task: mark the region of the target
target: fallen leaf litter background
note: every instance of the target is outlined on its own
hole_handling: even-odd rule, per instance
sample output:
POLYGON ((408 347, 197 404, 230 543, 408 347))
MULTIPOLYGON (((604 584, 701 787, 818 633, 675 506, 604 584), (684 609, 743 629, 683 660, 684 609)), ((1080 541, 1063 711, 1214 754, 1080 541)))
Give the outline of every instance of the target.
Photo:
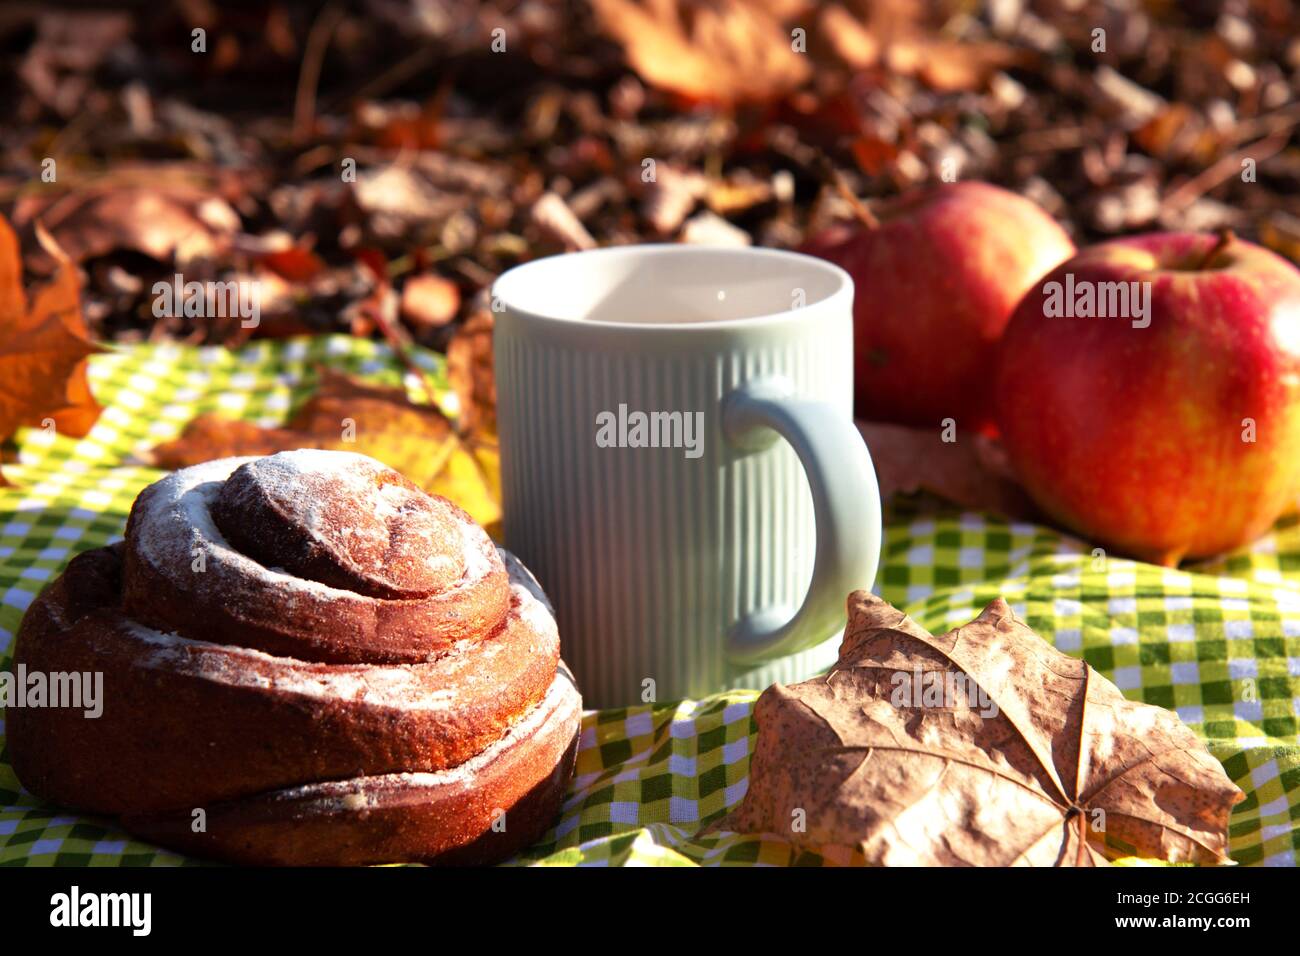
MULTIPOLYGON (((0 207, 19 233, 26 298, 11 255, 0 259, 0 432, 29 425, 4 452, 4 473, 17 487, 0 496, 0 627, 9 642, 24 608, 73 553, 119 535, 131 498, 165 466, 324 435, 341 402, 355 413, 362 447, 465 502, 482 522, 495 522, 487 285, 512 263, 554 252, 645 239, 795 246, 821 225, 854 215, 827 168, 867 199, 936 179, 947 160, 962 179, 985 178, 1034 198, 1081 241, 1148 228, 1232 228, 1295 259, 1300 252, 1300 152, 1294 145, 1300 70, 1297 12, 1288 4, 992 4, 963 6, 594 0, 589 4, 338 3, 319 9, 279 3, 248 12, 197 2, 87 12, 13 3, 0 15, 0 48, 13 116, 0 143, 0 207), (252 331, 233 319, 153 317, 151 286, 180 272, 190 279, 257 279, 263 285, 262 323, 252 331), (56 401, 20 403, 19 375, 43 379, 56 401), (69 261, 81 270, 80 327, 67 306, 69 261), (90 358, 93 343, 150 345, 90 358), (1258 183, 1240 182, 1241 158, 1258 160, 1258 183), (1088 53, 1095 28, 1107 30, 1107 56, 1088 53), (808 54, 790 50, 794 27, 806 29, 808 54), (372 392, 342 370, 406 393, 372 392), (206 53, 191 52, 191 30, 206 29, 206 53), (41 181, 43 159, 55 160, 56 181, 41 181), (491 52, 496 28, 506 30, 507 50, 491 52), (343 159, 355 160, 356 182, 341 179, 343 159), (92 429, 94 401, 109 409, 92 429)), ((935 633, 965 621, 999 595, 1058 648, 1085 659, 1132 697, 1177 710, 1248 795, 1231 818, 1231 855, 1241 863, 1296 863, 1300 809, 1300 530, 1293 516, 1250 549, 1177 572, 1113 559, 1099 566, 1085 543, 1024 519, 994 449, 958 442, 962 462, 919 479, 913 465, 935 442, 903 431, 882 461, 902 490, 931 489, 969 512, 925 494, 899 497, 891 508, 879 592, 935 633)), ((554 836, 530 856, 560 862, 815 862, 819 858, 767 840, 693 835, 741 799, 750 749, 750 694, 590 716, 575 790, 554 836)), ((167 862, 108 828, 32 805, 0 759, 0 858, 7 862, 167 862)))

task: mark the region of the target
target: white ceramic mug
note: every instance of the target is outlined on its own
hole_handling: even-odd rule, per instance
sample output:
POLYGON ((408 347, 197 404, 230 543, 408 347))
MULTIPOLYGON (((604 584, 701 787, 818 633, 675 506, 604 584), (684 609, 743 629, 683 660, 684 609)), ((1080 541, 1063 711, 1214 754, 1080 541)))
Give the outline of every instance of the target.
POLYGON ((873 465, 852 419, 852 280, 842 269, 816 258, 775 250, 646 245, 604 249, 537 260, 506 272, 494 285, 495 355, 506 545, 535 573, 555 605, 564 649, 589 707, 616 706, 803 679, 834 662, 848 592, 874 582, 881 542, 880 500, 873 465))

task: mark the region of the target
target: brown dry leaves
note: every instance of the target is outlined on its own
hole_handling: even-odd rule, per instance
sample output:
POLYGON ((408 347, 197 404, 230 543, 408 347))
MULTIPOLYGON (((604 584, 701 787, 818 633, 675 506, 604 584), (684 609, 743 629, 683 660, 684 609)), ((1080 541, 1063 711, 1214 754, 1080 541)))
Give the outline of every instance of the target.
POLYGON ((770 4, 744 0, 639 0, 591 0, 602 30, 622 44, 630 66, 650 84, 702 101, 728 103, 767 100, 803 85, 812 71, 807 58, 793 50, 789 33, 782 24, 783 15, 803 8, 806 4, 785 2, 770 4))
POLYGON ((857 426, 870 452, 876 471, 882 500, 888 502, 896 495, 924 491, 934 494, 968 510, 993 512, 1013 519, 1034 517, 1037 510, 1014 476, 999 442, 984 435, 959 433, 956 441, 945 442, 939 429, 924 429, 858 420, 857 426))
POLYGON ((912 0, 820 5, 794 0, 773 3, 756 0, 592 0, 601 30, 622 45, 629 64, 647 83, 697 101, 721 104, 770 102, 802 88, 817 69, 846 67, 858 70, 882 66, 897 74, 915 76, 932 88, 945 93, 982 88, 994 73, 1025 60, 1023 54, 997 41, 965 42, 939 37, 923 25, 928 11, 912 0))
POLYGON ((883 67, 896 74, 916 77, 932 89, 942 93, 981 89, 997 71, 1028 61, 1026 54, 998 41, 960 41, 940 36, 922 26, 926 12, 922 5, 911 0, 890 0, 882 3, 863 1, 846 6, 831 4, 819 8, 818 31, 845 64, 856 69, 883 67))
POLYGON ((347 450, 371 456, 398 470, 426 490, 452 499, 492 533, 501 516, 499 501, 499 464, 495 436, 482 429, 471 435, 459 433, 451 421, 436 408, 411 402, 403 389, 370 385, 333 370, 321 369, 318 390, 282 428, 264 427, 214 414, 203 414, 189 423, 178 438, 153 448, 152 463, 161 468, 176 469, 220 457, 267 454, 304 447, 347 450))
POLYGON ((1125 699, 1114 683, 1040 639, 999 598, 971 623, 936 638, 884 601, 862 590, 849 596, 849 622, 833 672, 789 687, 773 685, 756 704, 758 739, 743 805, 714 826, 745 832, 772 832, 804 848, 847 847, 869 865, 1102 865, 1119 856, 1138 856, 1175 862, 1222 863, 1226 860, 1230 808, 1245 797, 1193 733, 1169 710, 1125 699), (946 698, 930 698, 923 689, 943 686, 952 678, 946 698))
POLYGON ((224 255, 240 225, 239 217, 224 199, 195 184, 166 178, 153 182, 138 182, 125 175, 73 191, 51 201, 35 197, 19 205, 17 223, 38 215, 70 259, 78 263, 119 250, 129 250, 165 262, 187 262, 198 259, 212 260, 224 255))
POLYGON ((462 432, 473 434, 482 431, 494 433, 496 429, 496 393, 492 345, 494 323, 492 311, 478 312, 456 331, 446 350, 448 375, 458 400, 458 419, 462 432))
POLYGON ((19 426, 37 426, 49 418, 57 431, 74 436, 86 435, 101 410, 89 392, 86 358, 97 351, 81 318, 77 270, 56 243, 38 226, 37 236, 57 265, 53 280, 37 289, 29 300, 23 286, 21 259, 17 238, 6 220, 0 217, 0 441, 11 437, 19 426))

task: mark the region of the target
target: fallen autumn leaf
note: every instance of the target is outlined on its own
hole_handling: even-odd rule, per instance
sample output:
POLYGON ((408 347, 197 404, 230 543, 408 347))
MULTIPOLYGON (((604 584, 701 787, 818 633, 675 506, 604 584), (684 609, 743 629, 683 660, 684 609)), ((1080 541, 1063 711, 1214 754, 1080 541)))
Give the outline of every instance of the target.
POLYGON ((927 491, 968 510, 994 512, 1009 518, 1029 518, 1037 512, 1033 504, 1015 479, 996 440, 980 434, 958 434, 959 441, 943 441, 939 430, 859 420, 857 426, 872 456, 882 500, 888 502, 899 494, 927 491))
POLYGON ((746 796, 738 810, 713 826, 742 832, 771 832, 805 847, 848 846, 869 865, 1102 865, 1123 855, 1196 863, 1227 863, 1227 825, 1231 806, 1245 798, 1200 740, 1169 710, 1125 699, 1117 687, 1082 661, 1066 656, 1033 633, 1000 598, 989 605, 974 622, 934 637, 901 612, 864 590, 848 597, 849 622, 832 672, 788 687, 776 683, 761 695, 755 709, 758 734, 746 796))
POLYGON ((453 500, 491 531, 501 517, 495 436, 481 432, 462 435, 436 407, 411 403, 404 389, 371 385, 326 368, 321 370, 318 389, 284 427, 264 427, 210 413, 198 416, 187 424, 179 437, 153 448, 150 462, 159 468, 176 469, 222 457, 268 455, 280 451, 304 448, 347 450, 373 457, 396 469, 424 489, 453 500))
POLYGON ((77 270, 44 230, 37 230, 43 245, 57 263, 54 280, 37 288, 30 301, 23 287, 20 253, 17 239, 7 220, 0 216, 0 441, 11 437, 20 425, 40 426, 48 418, 57 431, 81 437, 91 428, 100 411, 89 390, 86 358, 98 351, 81 318, 77 270))
POLYGON ((797 88, 812 72, 806 58, 792 49, 790 35, 782 24, 782 15, 806 5, 798 2, 777 4, 775 10, 749 0, 702 3, 685 0, 593 0, 592 5, 601 27, 622 44, 632 67, 649 83, 701 101, 725 103, 769 100, 797 88))

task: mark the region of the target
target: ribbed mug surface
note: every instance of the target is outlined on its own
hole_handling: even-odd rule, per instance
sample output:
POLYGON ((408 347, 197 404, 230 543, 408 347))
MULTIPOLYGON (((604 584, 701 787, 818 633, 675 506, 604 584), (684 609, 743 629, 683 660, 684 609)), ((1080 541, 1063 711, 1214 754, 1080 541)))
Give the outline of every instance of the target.
POLYGON ((728 658, 725 635, 746 613, 765 607, 798 608, 810 584, 816 538, 813 502, 802 464, 788 443, 775 439, 759 450, 738 449, 723 436, 723 398, 743 383, 778 375, 801 397, 824 401, 847 422, 852 420, 852 292, 844 301, 794 311, 767 321, 674 325, 556 322, 506 306, 496 317, 495 355, 506 545, 532 569, 555 605, 563 646, 589 707, 619 706, 803 679, 834 662, 839 633, 832 625, 817 647, 754 666, 742 666, 728 658), (697 447, 603 447, 597 440, 600 424, 624 426, 637 411, 696 415, 702 426, 697 447))

